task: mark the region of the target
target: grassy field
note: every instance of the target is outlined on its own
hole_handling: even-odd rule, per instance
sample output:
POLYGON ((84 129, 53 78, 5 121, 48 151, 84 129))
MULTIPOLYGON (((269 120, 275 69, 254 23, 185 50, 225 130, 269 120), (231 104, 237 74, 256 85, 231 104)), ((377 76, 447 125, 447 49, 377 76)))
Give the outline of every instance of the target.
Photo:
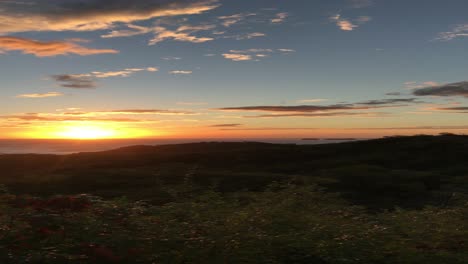
POLYGON ((0 155, 0 193, 0 263, 468 263, 468 136, 443 135, 436 136, 393 137, 367 141, 322 145, 281 145, 257 143, 205 143, 159 146, 138 146, 103 152, 66 155, 0 155))

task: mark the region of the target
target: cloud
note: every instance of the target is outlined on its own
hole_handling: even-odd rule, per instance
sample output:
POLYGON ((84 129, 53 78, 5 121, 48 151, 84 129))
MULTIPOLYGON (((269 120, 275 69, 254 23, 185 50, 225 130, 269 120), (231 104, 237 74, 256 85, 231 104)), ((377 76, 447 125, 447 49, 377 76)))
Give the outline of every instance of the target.
POLYGON ((55 97, 59 97, 64 95, 63 93, 55 92, 49 92, 47 93, 41 93, 23 94, 17 95, 16 98, 46 98, 55 97))
POLYGON ((278 51, 286 53, 297 52, 293 49, 278 49, 278 51))
POLYGON ((195 115, 196 113, 188 111, 169 110, 161 109, 124 109, 95 111, 86 111, 79 109, 73 108, 71 109, 63 109, 53 113, 26 113, 0 116, 1 119, 7 122, 20 122, 22 123, 27 122, 44 124, 46 122, 108 122, 131 123, 141 123, 143 122, 148 123, 161 122, 153 118, 141 118, 141 116, 161 116, 165 115, 170 116, 176 116, 195 115))
POLYGON ((386 114, 384 113, 374 113, 352 112, 329 112, 327 113, 302 113, 280 114, 269 114, 261 115, 249 116, 245 116, 245 118, 274 118, 295 117, 306 117, 310 118, 331 117, 356 116, 357 117, 378 117, 383 116, 386 114))
POLYGON ((234 61, 249 61, 253 59, 254 58, 250 55, 240 54, 236 54, 224 53, 226 54, 222 54, 224 58, 234 61))
POLYGON ((411 81, 413 82, 405 82, 404 84, 407 89, 416 89, 428 87, 432 87, 440 85, 438 82, 429 81, 425 82, 417 82, 411 81))
POLYGON ((116 77, 129 77, 135 73, 144 71, 151 72, 157 72, 159 69, 155 67, 149 67, 145 68, 128 68, 123 70, 115 71, 106 71, 108 72, 95 71, 90 73, 80 74, 69 74, 53 75, 52 78, 56 81, 60 83, 62 87, 80 89, 90 89, 97 88, 96 79, 102 79, 116 77))
POLYGON ((351 115, 354 116, 362 116, 369 117, 386 115, 383 113, 370 112, 366 113, 358 112, 353 112, 357 110, 370 110, 382 108, 406 106, 406 104, 422 103, 413 98, 408 98, 406 99, 390 99, 372 100, 353 103, 345 103, 329 105, 304 105, 282 106, 272 105, 274 106, 253 106, 231 107, 227 107, 215 109, 215 110, 226 111, 255 112, 268 112, 271 114, 252 116, 246 116, 251 118, 258 117, 316 117, 339 116, 351 115))
POLYGON ((213 125, 209 127, 219 128, 234 127, 238 127, 243 125, 241 124, 216 124, 218 125, 213 125))
POLYGON ((165 57, 161 59, 168 61, 175 60, 180 60, 183 58, 177 57, 165 57))
POLYGON ((204 31, 213 30, 217 26, 208 24, 202 25, 179 25, 187 20, 177 20, 177 22, 170 20, 159 20, 156 27, 150 27, 138 26, 130 24, 126 25, 127 29, 122 29, 114 30, 107 34, 100 36, 104 38, 126 37, 146 34, 153 33, 154 37, 149 41, 149 45, 154 45, 161 42, 168 40, 172 40, 184 42, 201 43, 214 40, 214 38, 208 37, 199 37, 192 35, 195 33, 200 31, 204 31), (169 29, 168 26, 173 26, 178 24, 178 27, 174 29, 169 29))
POLYGON ((275 17, 276 18, 271 19, 271 23, 280 24, 278 23, 283 23, 289 16, 289 14, 284 12, 282 13, 277 13, 275 17))
POLYGON ((49 57, 61 55, 68 55, 73 54, 83 56, 101 54, 112 54, 119 53, 119 51, 111 49, 93 49, 82 46, 74 42, 58 41, 54 41, 44 42, 30 39, 15 37, 0 36, 0 52, 11 51, 20 51, 24 54, 30 54, 34 55, 38 57, 49 57))
POLYGON ((421 102, 414 98, 406 98, 404 99, 399 98, 395 99, 390 99, 372 100, 366 101, 357 103, 357 104, 362 105, 389 105, 403 103, 421 103, 421 102))
POLYGON ((210 25, 206 26, 195 27, 189 26, 182 26, 175 30, 171 30, 161 26, 156 27, 152 30, 156 35, 149 41, 149 45, 154 45, 163 41, 171 39, 176 41, 196 43, 202 43, 214 40, 214 38, 208 37, 198 37, 191 34, 200 31, 212 30, 216 26, 210 25))
POLYGON ((468 37, 468 24, 459 24, 452 28, 450 31, 444 32, 439 33, 437 38, 435 40, 445 41, 449 41, 454 39, 464 37, 468 37))
POLYGON ((153 18, 200 14, 217 8, 219 5, 216 0, 137 0, 130 1, 126 0, 110 0, 106 1, 98 0, 90 0, 84 1, 80 0, 62 1, 55 0, 53 1, 37 1, 32 5, 8 5, 4 3, 0 3, 0 34, 16 33, 21 32, 54 31, 91 31, 102 30, 112 28, 121 23, 129 23, 148 20, 153 18))
POLYGON ((229 27, 242 21, 251 16, 255 16, 258 14, 254 13, 238 13, 240 14, 236 14, 228 16, 221 16, 217 18, 220 20, 221 20, 221 24, 225 27, 229 27))
POLYGON ((155 72, 159 71, 159 69, 155 67, 149 67, 145 69, 149 72, 155 72))
POLYGON ((230 36, 225 36, 221 38, 233 39, 240 40, 251 39, 259 37, 263 37, 268 36, 264 33, 259 32, 256 32, 252 33, 241 34, 230 36))
POLYGON ((281 131, 298 130, 316 130, 317 128, 310 128, 303 127, 305 128, 293 127, 259 127, 255 128, 224 128, 220 130, 229 131, 270 131, 277 130, 281 131))
POLYGON ((150 114, 155 115, 193 115, 196 113, 189 111, 188 111, 166 110, 162 109, 121 109, 117 110, 101 111, 94 113, 107 114, 115 114, 136 115, 146 115, 150 114))
POLYGON ((22 121, 35 122, 33 121, 40 122, 76 122, 88 121, 105 122, 141 122, 145 120, 131 119, 132 118, 109 117, 93 117, 71 116, 64 116, 47 114, 31 113, 30 114, 14 115, 4 116, 0 116, 0 119, 5 119, 11 121, 22 121))
POLYGON ((357 28, 361 25, 366 23, 372 20, 372 18, 368 16, 361 16, 351 20, 349 19, 342 18, 341 14, 337 14, 330 17, 330 21, 334 22, 341 30, 346 31, 352 31, 357 28))
POLYGON ((109 38, 124 37, 128 37, 132 36, 141 35, 149 33, 153 31, 150 27, 139 26, 131 24, 127 24, 126 27, 129 29, 113 30, 107 34, 100 36, 103 38, 109 38))
POLYGON ((462 111, 464 113, 468 113, 468 107, 446 107, 442 108, 436 108, 436 110, 449 111, 455 111, 459 112, 462 111))
POLYGON ((245 50, 230 50, 230 53, 242 54, 255 53, 271 53, 275 51, 272 49, 247 49, 245 50))
POLYGON ((354 20, 357 21, 355 22, 362 24, 366 23, 372 20, 372 18, 368 16, 360 16, 354 20))
POLYGON ((462 82, 452 83, 435 86, 432 86, 426 87, 413 91, 413 94, 417 96, 444 96, 442 97, 451 96, 460 96, 467 97, 468 99, 468 81, 464 81, 462 82))
POLYGON ((325 111, 347 110, 362 109, 366 109, 369 107, 358 108, 351 104, 337 104, 335 105, 327 105, 323 106, 313 105, 284 106, 255 106, 233 107, 220 108, 216 110, 229 111, 239 111, 272 112, 286 112, 307 113, 325 111))
POLYGON ((257 49, 235 50, 230 50, 229 53, 221 54, 225 57, 223 58, 229 59, 235 61, 247 61, 254 60, 254 59, 258 61, 260 57, 261 58, 268 57, 267 53, 268 54, 279 52, 286 54, 293 52, 295 52, 295 50, 289 49, 276 49, 278 50, 271 49, 267 49, 257 48, 257 49))
POLYGON ((339 14, 332 16, 329 19, 334 22, 336 23, 336 24, 341 30, 346 31, 350 31, 355 30, 353 29, 359 26, 353 24, 351 21, 341 18, 341 15, 339 14))
POLYGON ((189 75, 193 73, 193 71, 189 71, 177 70, 173 70, 175 71, 170 71, 170 74, 179 75, 189 75))
POLYGON ((60 86, 67 88, 80 89, 91 89, 96 88, 96 84, 95 81, 88 77, 77 75, 64 74, 60 75, 53 75, 52 78, 56 81, 60 83, 60 86))
POLYGON ((132 75, 137 72, 146 71, 151 72, 155 72, 159 71, 159 69, 155 67, 150 67, 146 68, 129 68, 122 70, 118 71, 114 71, 102 72, 96 71, 89 74, 85 74, 85 76, 93 77, 98 78, 120 77, 128 77, 132 75))

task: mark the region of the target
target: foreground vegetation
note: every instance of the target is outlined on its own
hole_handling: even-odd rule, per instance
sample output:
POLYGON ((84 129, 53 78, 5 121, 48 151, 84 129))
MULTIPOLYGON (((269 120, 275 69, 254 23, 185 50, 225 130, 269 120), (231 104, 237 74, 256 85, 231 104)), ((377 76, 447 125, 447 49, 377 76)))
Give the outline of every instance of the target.
POLYGON ((397 137, 361 142, 314 146, 279 145, 255 143, 207 143, 152 147, 140 146, 104 152, 67 155, 0 155, 0 256, 0 263, 454 263, 468 263, 468 137, 452 135, 436 136, 397 137))
POLYGON ((90 196, 59 196, 48 198, 37 198, 5 194, 0 197, 0 263, 242 263, 454 263, 468 263, 468 202, 462 200, 458 206, 447 208, 428 208, 421 210, 409 211, 400 209, 371 215, 362 207, 350 205, 336 195, 324 193, 315 187, 282 186, 275 185, 262 192, 239 192, 227 196, 214 192, 207 192, 202 195, 192 196, 184 190, 172 190, 176 202, 158 206, 123 199, 106 201, 90 196))

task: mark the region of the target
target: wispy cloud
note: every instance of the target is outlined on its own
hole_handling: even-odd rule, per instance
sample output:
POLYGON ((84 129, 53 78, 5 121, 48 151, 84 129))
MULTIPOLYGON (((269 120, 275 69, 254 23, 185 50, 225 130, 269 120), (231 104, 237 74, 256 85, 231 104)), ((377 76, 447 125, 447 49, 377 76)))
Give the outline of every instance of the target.
POLYGON ((224 58, 235 61, 244 61, 257 60, 270 56, 266 54, 269 54, 277 53, 279 52, 283 54, 288 54, 296 51, 292 49, 271 49, 257 48, 253 48, 255 49, 237 50, 230 50, 229 53, 221 54, 225 57, 224 58))
POLYGON ((259 32, 254 32, 252 33, 239 34, 235 35, 229 36, 224 36, 221 38, 230 39, 243 40, 247 39, 251 39, 260 37, 264 37, 268 35, 267 34, 259 32))
POLYGON ((149 45, 154 45, 160 42, 171 39, 176 41, 196 43, 202 43, 214 40, 214 38, 210 37, 200 37, 192 35, 194 33, 200 31, 205 31, 213 29, 216 26, 212 25, 207 25, 205 26, 194 27, 188 26, 181 26, 175 30, 171 30, 167 28, 160 26, 154 28, 153 31, 155 34, 154 38, 149 41, 149 45))
POLYGON ((85 47, 80 45, 75 42, 59 41, 52 41, 46 42, 24 38, 14 37, 0 36, 0 52, 15 51, 19 51, 25 54, 30 54, 34 55, 38 57, 49 57, 61 55, 68 55, 73 54, 83 56, 101 54, 112 54, 119 53, 119 51, 112 49, 94 49, 85 47))
POLYGON ((33 99, 42 98, 59 97, 64 95, 63 93, 55 92, 49 92, 45 93, 39 93, 23 94, 17 95, 16 98, 26 98, 33 99))
POLYGON ((401 107, 419 103, 423 103, 414 98, 393 98, 391 99, 385 99, 371 100, 354 103, 348 103, 328 105, 306 105, 280 106, 276 105, 258 106, 226 107, 215 109, 222 111, 256 112, 269 112, 269 114, 265 114, 253 116, 246 116, 251 118, 258 117, 268 118, 275 117, 319 117, 344 116, 348 115, 353 116, 363 116, 367 117, 382 116, 386 113, 364 112, 354 112, 357 110, 369 110, 393 107, 401 107))
POLYGON ((255 16, 258 14, 254 13, 240 13, 236 14, 227 16, 221 16, 217 18, 220 20, 221 20, 221 24, 225 27, 229 27, 235 24, 239 23, 247 18, 251 16, 255 16))
POLYGON ((117 109, 119 110, 98 111, 92 113, 107 114, 116 114, 135 115, 193 115, 196 113, 189 111, 172 110, 158 109, 117 109))
POLYGON ((253 60, 253 57, 250 55, 240 54, 224 53, 226 54, 222 54, 224 58, 234 61, 248 61, 253 60))
POLYGON ((468 99, 468 81, 464 81, 462 82, 452 83, 426 87, 418 89, 414 91, 413 92, 414 95, 419 96, 440 96, 444 97, 451 96, 458 96, 467 97, 468 99))
POLYGON ((55 81, 59 82, 61 87, 80 89, 91 89, 97 87, 96 79, 102 79, 116 77, 129 77, 137 72, 141 72, 145 71, 150 72, 157 72, 159 69, 155 67, 149 67, 145 68, 128 68, 123 70, 102 72, 100 71, 95 71, 90 73, 78 74, 69 74, 53 75, 52 77, 55 81))
POLYGON ((101 36, 103 38, 113 38, 124 37, 128 37, 146 34, 150 33, 154 30, 153 29, 149 27, 139 26, 131 24, 128 24, 125 26, 129 29, 125 29, 113 30, 110 32, 101 36))
POLYGON ((175 70, 174 71, 170 71, 170 74, 177 75, 189 75, 193 73, 193 71, 176 70, 175 70))
POLYGON ((41 123, 46 122, 86 122, 90 121, 101 122, 119 122, 119 123, 123 122, 127 123, 140 122, 145 121, 143 120, 130 118, 114 117, 103 117, 81 116, 71 116, 73 115, 68 116, 38 113, 31 113, 27 114, 12 115, 4 116, 0 116, 0 119, 11 121, 18 121, 37 122, 41 123))
POLYGON ((245 118, 278 118, 299 117, 314 118, 337 117, 345 117, 349 116, 356 117, 381 117, 389 115, 386 113, 364 112, 335 112, 313 113, 302 113, 298 112, 300 113, 277 114, 268 114, 248 116, 245 116, 245 118))
POLYGON ((280 24, 278 23, 283 23, 289 16, 289 14, 285 12, 281 12, 283 13, 277 13, 275 17, 276 18, 271 19, 271 23, 280 24))
POLYGON ((337 14, 330 17, 330 21, 334 22, 341 30, 346 31, 352 31, 359 27, 359 26, 364 24, 372 20, 372 18, 368 16, 361 16, 354 19, 347 19, 342 17, 341 14, 337 14))
POLYGON ((438 36, 436 39, 437 40, 445 41, 449 41, 454 39, 464 37, 468 37, 468 24, 461 24, 454 26, 450 31, 438 33, 440 34, 438 36))
POLYGON ((182 58, 180 57, 164 57, 161 59, 168 61, 178 60, 182 60, 182 58))
POLYGON ((440 83, 432 81, 422 82, 417 82, 413 81, 409 82, 404 82, 405 88, 410 89, 416 89, 428 87, 432 87, 440 85, 440 83))

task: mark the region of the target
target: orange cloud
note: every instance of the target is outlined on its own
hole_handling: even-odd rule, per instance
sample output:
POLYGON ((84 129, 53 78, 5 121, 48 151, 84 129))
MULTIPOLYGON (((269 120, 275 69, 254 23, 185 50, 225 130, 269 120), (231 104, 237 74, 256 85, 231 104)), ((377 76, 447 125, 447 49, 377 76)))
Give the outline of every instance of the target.
POLYGON ((200 14, 218 7, 217 0, 208 0, 188 1, 186 0, 164 1, 133 0, 135 1, 121 0, 106 1, 94 0, 84 2, 80 1, 71 4, 69 1, 39 1, 32 7, 19 6, 9 6, 0 8, 0 34, 23 32, 48 31, 91 31, 102 30, 111 28, 117 23, 128 23, 147 20, 158 17, 163 17, 200 14))
POLYGON ((26 94, 22 94, 15 96, 18 98, 44 98, 57 97, 65 95, 63 93, 55 92, 49 92, 47 93, 38 93, 26 94))
POLYGON ((30 54, 34 55, 38 57, 49 57, 61 55, 67 55, 74 54, 84 56, 99 54, 112 54, 119 53, 119 51, 111 49, 93 49, 85 47, 73 42, 59 41, 42 42, 42 41, 16 37, 0 36, 0 52, 11 51, 20 51, 24 54, 30 54))

